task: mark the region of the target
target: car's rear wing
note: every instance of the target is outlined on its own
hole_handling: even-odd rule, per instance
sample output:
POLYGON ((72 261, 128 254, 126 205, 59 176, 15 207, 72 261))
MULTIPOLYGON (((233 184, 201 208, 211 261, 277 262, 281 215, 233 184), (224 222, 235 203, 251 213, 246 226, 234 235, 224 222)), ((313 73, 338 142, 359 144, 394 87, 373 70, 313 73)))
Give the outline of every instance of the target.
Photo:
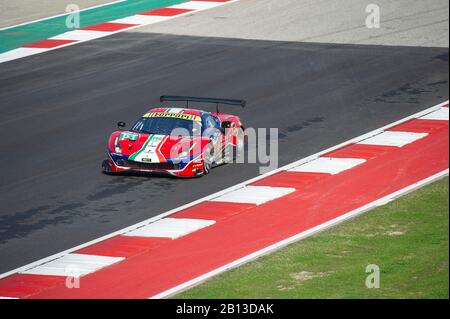
POLYGON ((219 104, 234 105, 238 106, 245 107, 247 101, 243 100, 233 99, 211 98, 196 97, 182 96, 176 96, 162 95, 160 98, 160 102, 169 101, 182 101, 186 102, 186 106, 188 109, 189 105, 189 102, 193 102, 210 103, 216 104, 217 113, 219 113, 218 106, 219 104))

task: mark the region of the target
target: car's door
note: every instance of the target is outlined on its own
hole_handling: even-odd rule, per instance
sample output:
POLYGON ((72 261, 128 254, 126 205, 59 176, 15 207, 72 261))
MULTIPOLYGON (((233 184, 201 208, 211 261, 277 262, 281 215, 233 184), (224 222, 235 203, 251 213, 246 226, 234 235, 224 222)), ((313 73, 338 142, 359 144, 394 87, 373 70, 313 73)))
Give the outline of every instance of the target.
POLYGON ((206 113, 202 116, 203 136, 204 136, 210 139, 214 149, 215 159, 218 160, 221 156, 224 146, 224 135, 222 131, 219 119, 211 114, 206 113))

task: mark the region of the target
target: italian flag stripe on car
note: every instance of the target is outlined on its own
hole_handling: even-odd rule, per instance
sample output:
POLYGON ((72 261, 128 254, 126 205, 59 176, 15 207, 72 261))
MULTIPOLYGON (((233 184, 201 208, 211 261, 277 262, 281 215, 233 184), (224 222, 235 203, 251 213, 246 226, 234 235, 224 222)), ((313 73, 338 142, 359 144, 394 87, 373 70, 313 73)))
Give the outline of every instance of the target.
POLYGON ((135 160, 137 156, 143 152, 146 148, 149 143, 152 139, 154 135, 152 135, 154 134, 150 135, 146 142, 144 144, 139 151, 136 152, 131 155, 130 154, 129 160, 135 160))

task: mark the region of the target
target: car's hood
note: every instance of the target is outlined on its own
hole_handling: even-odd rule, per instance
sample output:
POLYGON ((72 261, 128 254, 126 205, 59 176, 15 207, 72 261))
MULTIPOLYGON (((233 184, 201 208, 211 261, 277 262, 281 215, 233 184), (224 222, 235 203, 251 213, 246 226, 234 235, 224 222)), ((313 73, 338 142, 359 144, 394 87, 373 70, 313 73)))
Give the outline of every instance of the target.
POLYGON ((202 146, 203 141, 201 137, 190 137, 149 134, 137 133, 126 131, 118 131, 111 134, 109 145, 110 151, 117 154, 118 153, 130 160, 141 162, 151 162, 155 163, 162 162, 167 162, 179 157, 178 154, 183 150, 192 148, 192 152, 189 152, 189 157, 194 157, 199 154, 200 147, 202 146), (117 145, 122 152, 118 152, 117 145), (195 144, 196 147, 191 148, 195 144))

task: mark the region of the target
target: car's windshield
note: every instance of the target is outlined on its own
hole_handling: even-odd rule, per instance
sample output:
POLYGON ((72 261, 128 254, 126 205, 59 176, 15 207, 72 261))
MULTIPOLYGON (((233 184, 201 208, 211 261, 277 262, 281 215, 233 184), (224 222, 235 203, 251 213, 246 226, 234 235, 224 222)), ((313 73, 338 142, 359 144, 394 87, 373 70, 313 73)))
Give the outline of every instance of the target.
POLYGON ((134 124, 131 129, 132 132, 152 134, 165 135, 177 135, 186 136, 195 134, 201 131, 201 122, 183 119, 172 118, 158 117, 143 117, 134 124))

